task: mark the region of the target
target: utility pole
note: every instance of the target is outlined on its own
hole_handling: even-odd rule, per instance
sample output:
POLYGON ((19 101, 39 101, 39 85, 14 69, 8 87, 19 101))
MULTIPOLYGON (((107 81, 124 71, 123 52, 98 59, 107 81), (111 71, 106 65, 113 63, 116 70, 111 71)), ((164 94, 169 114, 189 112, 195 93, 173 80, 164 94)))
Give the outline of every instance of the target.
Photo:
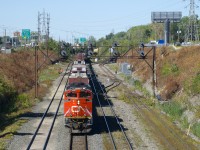
POLYGON ((35 48, 35 98, 39 97, 38 96, 38 45, 36 45, 35 48))
POLYGON ((152 70, 152 76, 153 90, 153 94, 155 98, 156 96, 157 87, 156 89, 157 86, 157 84, 156 80, 157 82, 156 69, 156 47, 154 46, 152 47, 153 55, 152 70))
POLYGON ((199 41, 198 29, 197 22, 197 15, 195 13, 195 8, 197 8, 198 7, 195 2, 195 0, 190 0, 190 4, 188 5, 190 5, 189 18, 189 25, 187 27, 187 31, 185 37, 186 38, 185 41, 199 41))
POLYGON ((7 37, 6 36, 6 28, 4 31, 5 34, 4 37, 5 35, 4 40, 4 47, 6 48, 7 37))

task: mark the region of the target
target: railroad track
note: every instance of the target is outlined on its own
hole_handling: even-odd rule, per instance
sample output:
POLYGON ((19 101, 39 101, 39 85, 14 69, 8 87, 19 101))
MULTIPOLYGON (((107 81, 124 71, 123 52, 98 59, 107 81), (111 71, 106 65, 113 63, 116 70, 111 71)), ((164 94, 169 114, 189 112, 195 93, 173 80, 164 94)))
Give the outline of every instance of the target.
MULTIPOLYGON (((150 127, 151 130, 153 134, 157 139, 161 145, 165 148, 174 150, 178 149, 182 149, 193 150, 197 149, 191 142, 187 136, 177 127, 172 123, 163 118, 166 117, 157 112, 145 104, 144 100, 148 99, 147 98, 139 95, 138 94, 133 92, 124 84, 123 85, 123 89, 125 89, 127 98, 131 103, 133 106, 137 111, 137 112, 143 121, 145 121, 148 127, 150 127)), ((115 74, 111 72, 108 68, 104 67, 104 68, 108 73, 109 71, 110 76, 115 76, 115 74)))
MULTIPOLYGON (((114 127, 115 129, 115 131, 119 131, 123 137, 125 141, 124 147, 122 148, 129 149, 133 150, 132 144, 129 140, 125 132, 124 128, 121 124, 119 119, 116 114, 113 108, 112 109, 112 105, 109 100, 105 90, 101 83, 98 80, 96 75, 93 70, 94 69, 91 69, 91 73, 89 75, 92 87, 93 87, 93 90, 96 96, 96 100, 98 101, 98 104, 103 115, 103 117, 110 140, 110 143, 112 143, 112 148, 115 149, 119 149, 119 144, 116 140, 113 132, 114 132, 112 128, 114 127), (110 109, 110 113, 108 115, 108 109, 106 112, 105 108, 102 103, 105 103, 105 100, 110 109), (110 117, 111 113, 114 118, 114 121, 112 118, 112 122, 108 117, 110 117), (104 97, 104 100, 102 100, 102 96, 100 96, 100 92, 98 91, 101 91, 101 95, 105 96, 104 97)), ((122 146, 121 144, 120 146, 122 146)))
POLYGON ((129 93, 127 96, 130 100, 134 107, 136 108, 139 115, 147 124, 151 129, 151 130, 155 136, 158 136, 157 139, 162 145, 168 149, 176 150, 177 149, 185 149, 190 150, 197 149, 190 143, 188 143, 188 139, 190 139, 183 133, 174 125, 163 118, 165 116, 162 116, 152 109, 147 105, 143 102, 142 98, 139 98, 135 99, 130 96, 131 91, 127 89, 128 93, 129 93))
POLYGON ((35 132, 32 137, 28 145, 27 150, 32 149, 46 149, 52 132, 56 118, 58 114, 59 109, 63 98, 63 93, 65 89, 65 87, 68 81, 68 79, 69 75, 66 80, 65 77, 68 71, 72 69, 71 68, 72 63, 69 63, 66 70, 65 71, 62 76, 58 86, 53 96, 40 121, 37 127, 36 128, 35 132), (62 86, 65 79, 66 81, 66 83, 64 83, 63 89, 62 86), (58 97, 61 95, 61 96, 59 99, 58 97), (53 117, 48 117, 50 115, 53 117))
POLYGON ((77 149, 84 150, 88 150, 87 134, 87 130, 83 130, 83 132, 79 133, 72 133, 72 129, 70 129, 70 139, 69 150, 79 150, 77 149))

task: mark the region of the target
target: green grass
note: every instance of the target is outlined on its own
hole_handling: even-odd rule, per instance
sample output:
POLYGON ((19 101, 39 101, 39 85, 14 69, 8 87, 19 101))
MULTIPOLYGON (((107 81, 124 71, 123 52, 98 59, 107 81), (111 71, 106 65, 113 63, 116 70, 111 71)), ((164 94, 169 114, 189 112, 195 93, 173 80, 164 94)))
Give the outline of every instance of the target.
POLYGON ((200 138, 200 123, 196 123, 192 126, 192 130, 195 135, 200 138))
POLYGON ((165 63, 161 69, 161 72, 163 76, 167 76, 171 74, 178 75, 180 71, 179 70, 178 66, 175 64, 169 65, 171 64, 166 63, 166 65, 165 63))
POLYGON ((192 96, 195 95, 200 94, 200 73, 195 76, 195 77, 188 79, 184 82, 184 89, 188 95, 192 96))
POLYGON ((119 67, 120 68, 117 64, 111 64, 110 63, 109 68, 114 71, 119 71, 119 67))
POLYGON ((17 107, 22 108, 22 109, 27 108, 31 106, 32 106, 32 102, 30 96, 28 94, 24 93, 19 95, 18 94, 17 101, 17 107))
POLYGON ((187 117, 185 117, 180 121, 183 128, 187 129, 189 126, 188 120, 187 117))
POLYGON ((192 94, 200 94, 200 72, 192 81, 192 83, 191 90, 192 94))
POLYGON ((170 117, 174 120, 179 119, 182 115, 184 111, 184 108, 182 108, 181 104, 175 101, 173 101, 171 102, 165 103, 161 105, 162 110, 168 114, 169 114, 170 117))
POLYGON ((58 69, 56 67, 52 66, 49 67, 41 72, 40 75, 39 80, 40 82, 47 81, 51 81, 57 78, 59 74, 58 71, 58 69))

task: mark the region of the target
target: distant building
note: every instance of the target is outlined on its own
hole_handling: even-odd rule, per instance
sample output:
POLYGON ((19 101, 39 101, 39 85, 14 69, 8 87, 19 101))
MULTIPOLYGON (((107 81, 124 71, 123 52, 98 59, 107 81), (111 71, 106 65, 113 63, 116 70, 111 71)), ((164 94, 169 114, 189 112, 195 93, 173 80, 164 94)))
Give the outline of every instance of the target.
POLYGON ((14 37, 20 37, 21 33, 18 31, 17 31, 13 33, 14 37))

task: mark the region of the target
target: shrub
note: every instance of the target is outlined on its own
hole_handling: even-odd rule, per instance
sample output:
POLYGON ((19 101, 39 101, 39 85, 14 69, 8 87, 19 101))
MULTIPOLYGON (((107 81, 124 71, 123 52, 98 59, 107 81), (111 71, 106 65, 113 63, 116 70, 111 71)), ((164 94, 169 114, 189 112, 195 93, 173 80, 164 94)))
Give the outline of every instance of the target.
POLYGON ((164 64, 161 70, 162 75, 166 76, 170 74, 171 72, 171 68, 169 64, 164 64))
POLYGON ((17 100, 17 107, 20 108, 28 108, 31 104, 30 99, 28 95, 24 93, 25 94, 22 94, 18 95, 17 100))
POLYGON ((142 90, 143 87, 141 82, 139 80, 135 80, 134 83, 134 85, 137 89, 142 90))
POLYGON ((12 111, 13 106, 14 104, 14 100, 17 94, 15 90, 10 85, 4 81, 2 80, 4 79, 0 78, 0 112, 12 111))
POLYGON ((179 70, 178 66, 176 64, 172 64, 171 69, 172 74, 173 73, 177 73, 179 70))
POLYGON ((162 75, 167 76, 171 74, 177 74, 179 71, 179 69, 177 65, 175 64, 169 65, 171 64, 165 63, 167 64, 164 64, 161 70, 162 75))

